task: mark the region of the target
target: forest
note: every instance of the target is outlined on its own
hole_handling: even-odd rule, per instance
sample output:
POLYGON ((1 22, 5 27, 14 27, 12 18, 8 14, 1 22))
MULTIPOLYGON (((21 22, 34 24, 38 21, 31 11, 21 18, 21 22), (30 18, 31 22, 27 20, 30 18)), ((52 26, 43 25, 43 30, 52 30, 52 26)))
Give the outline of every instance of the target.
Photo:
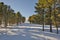
POLYGON ((54 25, 57 29, 58 32, 58 27, 60 27, 60 0, 38 0, 38 1, 35 6, 35 11, 36 9, 35 13, 37 13, 29 17, 28 21, 31 23, 43 25, 43 32, 44 30, 44 25, 50 25, 50 32, 52 32, 52 25, 54 25))
POLYGON ((16 24, 18 25, 20 22, 20 24, 25 22, 25 17, 23 16, 22 15, 19 11, 15 13, 15 11, 8 5, 6 5, 2 2, 0 2, 0 25, 4 24, 4 27, 7 27, 7 25, 11 25, 16 24))

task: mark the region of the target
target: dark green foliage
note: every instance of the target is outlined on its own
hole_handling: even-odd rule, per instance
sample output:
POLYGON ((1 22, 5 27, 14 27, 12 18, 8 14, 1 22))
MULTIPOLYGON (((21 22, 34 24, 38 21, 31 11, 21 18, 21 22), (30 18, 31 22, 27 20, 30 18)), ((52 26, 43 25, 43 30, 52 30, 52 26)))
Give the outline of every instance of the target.
MULTIPOLYGON (((22 22, 21 20, 25 19, 25 17, 23 18, 23 17, 20 12, 15 13, 14 10, 10 6, 6 5, 3 2, 0 2, 0 26, 1 24, 4 24, 5 29, 9 23, 9 25, 16 24, 16 23, 21 23, 22 22), (22 19, 23 18, 23 19, 22 19)), ((25 22, 25 20, 23 22, 25 22)))

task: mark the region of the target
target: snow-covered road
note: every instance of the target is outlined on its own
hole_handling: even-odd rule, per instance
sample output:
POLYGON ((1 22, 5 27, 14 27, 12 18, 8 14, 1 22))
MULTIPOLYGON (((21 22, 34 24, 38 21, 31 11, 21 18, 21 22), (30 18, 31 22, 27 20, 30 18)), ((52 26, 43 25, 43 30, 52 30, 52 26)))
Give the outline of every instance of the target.
MULTIPOLYGON (((7 28, 8 29, 1 28, 0 31, 0 40, 60 40, 60 34, 53 33, 46 31, 42 31, 41 29, 43 28, 39 27, 39 25, 34 24, 36 25, 28 24, 29 25, 25 24, 23 25, 22 23, 21 25, 15 27, 11 27, 15 29, 9 29, 7 28), (18 29, 15 28, 20 28, 18 29), (31 26, 31 27, 30 28, 30 26, 31 26), (34 26, 35 26, 35 27, 34 28, 34 26), (38 26, 38 27, 37 28, 37 26, 38 26)), ((49 28, 45 28, 48 29, 49 31, 49 28)), ((55 29, 54 27, 53 29, 55 29)))

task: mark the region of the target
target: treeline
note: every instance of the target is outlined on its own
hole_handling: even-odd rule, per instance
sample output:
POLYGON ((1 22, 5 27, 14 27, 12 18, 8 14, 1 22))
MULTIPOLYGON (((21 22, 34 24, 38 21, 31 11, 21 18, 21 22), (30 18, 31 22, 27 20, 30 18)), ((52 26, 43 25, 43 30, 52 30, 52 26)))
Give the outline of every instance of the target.
POLYGON ((43 32, 44 30, 44 25, 51 25, 50 26, 50 32, 52 32, 52 25, 54 25, 56 27, 57 31, 58 34, 58 27, 60 27, 60 0, 38 0, 38 2, 37 2, 35 7, 36 11, 35 11, 37 14, 30 16, 28 20, 30 23, 34 23, 41 24, 43 25, 43 32))
POLYGON ((41 17, 40 14, 35 14, 31 16, 30 16, 28 20, 30 23, 37 24, 42 24, 42 19, 39 17, 41 17))
POLYGON ((16 24, 18 25, 20 22, 20 24, 25 22, 25 17, 23 16, 22 15, 20 12, 15 13, 14 11, 10 6, 6 5, 2 2, 0 2, 0 25, 4 24, 4 27, 7 27, 7 25, 16 24))

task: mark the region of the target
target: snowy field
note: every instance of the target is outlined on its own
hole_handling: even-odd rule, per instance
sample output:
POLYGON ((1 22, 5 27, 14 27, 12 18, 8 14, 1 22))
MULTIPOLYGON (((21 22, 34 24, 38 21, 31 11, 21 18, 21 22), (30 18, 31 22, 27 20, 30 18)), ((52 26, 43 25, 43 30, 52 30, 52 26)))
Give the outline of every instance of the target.
POLYGON ((12 26, 7 26, 10 28, 3 29, 5 28, 0 28, 0 40, 60 40, 60 27, 59 30, 59 34, 56 34, 56 28, 53 27, 53 32, 51 32, 53 33, 49 32, 49 25, 45 25, 45 31, 42 31, 42 25, 34 24, 21 24, 17 26, 16 25, 12 26))

